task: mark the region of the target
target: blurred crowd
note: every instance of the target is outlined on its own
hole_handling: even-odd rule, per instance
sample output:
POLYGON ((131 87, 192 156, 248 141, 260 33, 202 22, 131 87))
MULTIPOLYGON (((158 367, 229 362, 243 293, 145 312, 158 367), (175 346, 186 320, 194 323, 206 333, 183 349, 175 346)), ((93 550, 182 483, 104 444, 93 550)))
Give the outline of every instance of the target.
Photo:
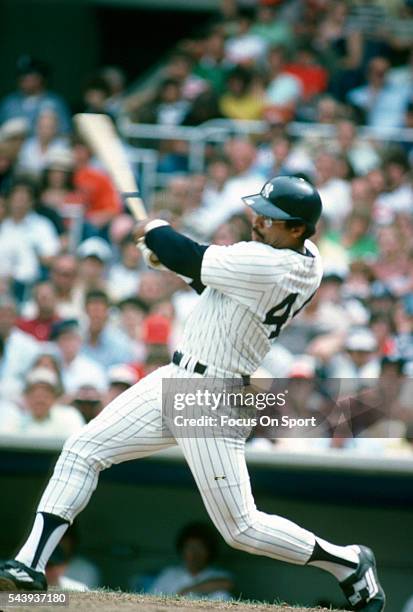
MULTIPOLYGON (((241 3, 223 0, 221 10, 199 33, 179 44, 146 86, 131 94, 121 68, 105 66, 85 86, 79 108, 70 108, 64 99, 49 88, 47 65, 27 55, 18 60, 16 89, 0 102, 0 434, 65 437, 95 416, 112 399, 158 366, 168 363, 179 341, 183 323, 199 297, 172 273, 147 270, 132 237, 133 222, 108 175, 73 129, 72 114, 77 111, 106 113, 116 120, 126 117, 135 122, 173 126, 195 126, 213 119, 260 120, 265 128, 242 138, 236 131, 222 144, 208 144, 204 172, 188 172, 188 146, 180 139, 151 141, 160 156, 157 171, 163 177, 152 195, 152 214, 167 218, 174 227, 201 242, 227 245, 250 238, 250 218, 240 198, 260 191, 266 179, 281 174, 305 177, 319 188, 324 212, 315 239, 324 259, 325 275, 315 298, 281 335, 257 374, 261 378, 346 379, 345 393, 363 393, 374 380, 388 405, 389 412, 357 429, 374 437, 368 442, 326 437, 321 445, 309 440, 305 448, 344 448, 410 455, 413 449, 413 403, 408 382, 413 378, 413 139, 408 129, 413 127, 413 1, 265 0, 241 3), (401 128, 397 137, 380 128, 401 128), (366 137, 360 126, 378 128, 366 137), (291 131, 292 122, 307 129, 291 131)), ((270 446, 295 449, 285 441, 270 446)), ((255 448, 265 446, 253 439, 255 448)))

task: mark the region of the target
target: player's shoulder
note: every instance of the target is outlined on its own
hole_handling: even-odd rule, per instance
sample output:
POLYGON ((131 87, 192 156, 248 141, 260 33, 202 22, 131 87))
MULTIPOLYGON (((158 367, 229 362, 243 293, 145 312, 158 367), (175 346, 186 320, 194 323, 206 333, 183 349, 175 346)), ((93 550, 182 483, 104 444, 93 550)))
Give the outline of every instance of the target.
POLYGON ((275 253, 276 249, 275 249, 269 245, 256 241, 242 241, 233 244, 225 246, 216 245, 212 245, 208 248, 218 249, 222 249, 229 254, 237 255, 242 256, 249 256, 256 255, 259 257, 267 257, 275 253))
POLYGON ((273 266, 280 261, 281 257, 272 247, 263 243, 252 241, 243 241, 226 246, 211 245, 206 252, 207 259, 217 260, 235 267, 256 266, 273 266))
POLYGON ((294 267, 303 268, 313 267, 315 261, 319 266, 320 256, 318 250, 315 244, 308 240, 305 242, 306 250, 304 254, 290 249, 276 248, 264 243, 256 241, 242 241, 229 246, 211 245, 207 250, 205 254, 207 260, 216 260, 231 262, 234 266, 238 261, 239 265, 252 264, 269 268, 277 267, 278 272, 281 266, 288 268, 294 267))
POLYGON ((234 254, 237 253, 243 254, 248 257, 253 257, 262 262, 269 264, 279 264, 283 262, 291 264, 309 261, 320 258, 319 252, 315 244, 308 240, 305 241, 305 253, 286 248, 275 248, 268 244, 256 241, 239 242, 234 245, 234 254))

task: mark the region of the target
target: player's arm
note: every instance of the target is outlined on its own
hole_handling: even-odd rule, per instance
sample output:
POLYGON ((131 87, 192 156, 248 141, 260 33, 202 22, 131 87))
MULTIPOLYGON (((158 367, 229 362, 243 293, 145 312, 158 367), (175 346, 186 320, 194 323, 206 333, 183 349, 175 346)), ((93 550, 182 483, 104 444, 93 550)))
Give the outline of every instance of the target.
POLYGON ((202 262, 205 251, 208 249, 208 245, 202 245, 178 232, 173 229, 166 221, 155 219, 155 220, 139 224, 134 233, 136 239, 144 238, 145 244, 156 256, 162 265, 168 269, 178 274, 186 277, 192 279, 191 286, 200 294, 205 287, 201 281, 201 274, 202 262))

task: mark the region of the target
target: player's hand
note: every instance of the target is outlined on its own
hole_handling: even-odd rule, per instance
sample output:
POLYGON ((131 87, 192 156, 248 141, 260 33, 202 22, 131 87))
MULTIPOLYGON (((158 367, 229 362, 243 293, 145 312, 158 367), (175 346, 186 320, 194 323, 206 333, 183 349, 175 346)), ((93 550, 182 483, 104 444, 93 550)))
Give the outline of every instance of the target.
POLYGON ((150 219, 146 219, 146 220, 140 222, 136 224, 132 231, 133 236, 136 243, 138 243, 140 239, 143 239, 145 234, 145 230, 147 225, 150 221, 150 219))
POLYGON ((151 268, 157 270, 167 270, 167 268, 163 265, 152 251, 146 246, 144 237, 141 237, 136 244, 140 250, 142 254, 144 260, 147 265, 151 268))
POLYGON ((148 229, 153 229, 157 227, 168 226, 169 222, 163 219, 157 218, 149 218, 136 224, 135 228, 133 229, 132 233, 136 242, 140 240, 140 239, 144 237, 148 229))
POLYGON ((159 270, 167 270, 167 268, 160 262, 155 253, 146 245, 145 236, 147 231, 155 228, 170 225, 167 221, 160 219, 146 219, 136 225, 133 231, 133 235, 137 246, 141 251, 146 264, 150 267, 159 270))

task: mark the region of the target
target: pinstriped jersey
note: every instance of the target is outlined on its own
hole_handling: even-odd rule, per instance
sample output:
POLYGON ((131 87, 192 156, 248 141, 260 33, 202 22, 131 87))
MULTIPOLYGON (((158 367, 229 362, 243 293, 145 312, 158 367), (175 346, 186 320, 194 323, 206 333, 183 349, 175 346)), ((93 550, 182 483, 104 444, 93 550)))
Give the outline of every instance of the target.
POLYGON ((269 350, 272 342, 293 317, 311 298, 319 286, 322 275, 321 259, 317 248, 311 241, 305 240, 306 255, 290 249, 277 249, 260 242, 242 242, 229 246, 210 245, 204 254, 201 271, 201 281, 206 286, 197 305, 186 322, 181 343, 179 349, 204 364, 226 372, 238 374, 252 374, 260 364, 269 350))

